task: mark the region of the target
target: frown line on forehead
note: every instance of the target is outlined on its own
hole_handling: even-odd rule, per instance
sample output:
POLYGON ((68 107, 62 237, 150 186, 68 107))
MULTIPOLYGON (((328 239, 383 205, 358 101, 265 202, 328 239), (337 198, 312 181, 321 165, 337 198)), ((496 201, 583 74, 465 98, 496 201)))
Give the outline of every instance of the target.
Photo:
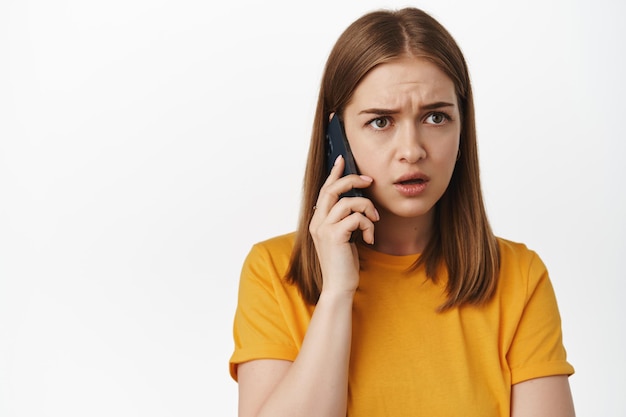
MULTIPOLYGON (((365 114, 390 115, 401 113, 401 109, 371 108, 370 108, 359 111, 358 115, 365 114)), ((451 107, 453 107, 456 105, 454 103, 444 102, 436 102, 419 106, 423 110, 432 110, 451 107)))

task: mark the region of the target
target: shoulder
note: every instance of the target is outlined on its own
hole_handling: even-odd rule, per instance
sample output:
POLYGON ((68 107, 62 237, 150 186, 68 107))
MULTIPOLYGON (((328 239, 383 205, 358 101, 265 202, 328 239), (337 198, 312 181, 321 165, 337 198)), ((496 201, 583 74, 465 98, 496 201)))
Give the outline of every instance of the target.
POLYGON ((500 237, 497 237, 497 239, 501 255, 507 257, 523 257, 532 256, 535 254, 533 250, 529 249, 525 243, 519 242, 514 241, 500 237))
POLYGON ((527 298, 532 294, 537 286, 547 283, 549 285, 549 279, 547 269, 539 255, 525 244, 502 238, 498 238, 500 254, 500 284, 504 293, 509 293, 509 295, 516 295, 525 294, 527 298))
POLYGON ((555 375, 568 375, 573 373, 573 368, 566 360, 566 354, 562 342, 561 323, 557 300, 546 266, 536 252, 528 248, 525 244, 504 239, 498 239, 499 243, 501 264, 499 285, 493 305, 496 309, 500 326, 502 339, 511 371, 511 380, 512 384, 540 377, 555 375))
POLYGON ((256 243, 251 248, 245 260, 243 268, 243 276, 278 277, 282 278, 288 267, 291 257, 295 240, 295 232, 293 232, 273 237, 256 243))
POLYGON ((270 238, 256 243, 253 247, 265 248, 271 250, 291 251, 294 245, 296 232, 288 233, 276 236, 270 238))
POLYGON ((538 254, 533 250, 529 248, 526 244, 498 237, 497 239, 500 255, 501 268, 506 270, 522 268, 520 272, 527 271, 534 264, 544 266, 538 254))
POLYGON ((256 243, 251 248, 249 256, 258 256, 275 259, 290 258, 292 253, 295 241, 295 232, 285 234, 276 236, 256 243))

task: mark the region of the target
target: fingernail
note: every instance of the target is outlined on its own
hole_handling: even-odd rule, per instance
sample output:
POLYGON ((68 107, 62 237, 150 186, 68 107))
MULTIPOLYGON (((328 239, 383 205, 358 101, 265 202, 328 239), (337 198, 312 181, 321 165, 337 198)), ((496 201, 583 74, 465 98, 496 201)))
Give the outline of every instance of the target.
POLYGON ((360 175, 360 178, 369 182, 373 182, 373 178, 369 177, 370 176, 360 175))
POLYGON ((341 153, 340 155, 338 155, 334 162, 334 165, 336 165, 338 161, 342 158, 342 157, 341 153))
POLYGON ((376 208, 375 210, 375 214, 377 222, 379 219, 380 221, 380 216, 378 211, 377 210, 376 208))

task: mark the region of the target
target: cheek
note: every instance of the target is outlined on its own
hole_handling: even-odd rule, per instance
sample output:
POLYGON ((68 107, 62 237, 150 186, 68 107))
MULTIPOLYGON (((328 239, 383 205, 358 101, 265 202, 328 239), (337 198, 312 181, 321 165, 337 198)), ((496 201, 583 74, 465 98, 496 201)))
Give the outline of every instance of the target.
POLYGON ((380 158, 380 150, 372 146, 368 146, 367 141, 353 140, 349 141, 352 154, 359 170, 359 172, 364 173, 372 172, 376 163, 380 158))
POLYGON ((456 162, 459 150, 460 141, 459 136, 451 135, 448 139, 440 142, 438 146, 433 149, 433 157, 437 157, 440 161, 445 162, 446 161, 451 164, 454 165, 456 162))
POLYGON ((360 148, 352 149, 353 156, 355 160, 359 172, 363 174, 372 176, 376 171, 376 159, 374 156, 374 152, 364 150, 360 148))
POLYGON ((446 141, 444 142, 439 142, 432 146, 427 147, 426 150, 428 157, 431 161, 435 162, 439 165, 443 164, 447 164, 456 162, 458 151, 458 141, 446 141))
POLYGON ((458 157, 459 150, 460 150, 458 141, 455 141, 449 148, 446 152, 446 158, 450 163, 451 165, 455 165, 456 162, 458 157))

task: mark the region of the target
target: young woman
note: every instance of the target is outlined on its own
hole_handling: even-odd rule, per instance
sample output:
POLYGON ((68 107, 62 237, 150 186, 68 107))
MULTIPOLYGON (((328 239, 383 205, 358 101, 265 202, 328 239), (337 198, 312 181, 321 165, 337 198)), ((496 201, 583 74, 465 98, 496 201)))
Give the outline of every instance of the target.
POLYGON ((323 77, 305 175, 302 215, 296 232, 254 245, 244 264, 234 327, 235 349, 230 362, 231 375, 239 382, 239 416, 536 416, 564 417, 575 415, 567 377, 574 372, 563 349, 558 308, 546 269, 537 255, 523 245, 494 237, 486 218, 480 186, 472 94, 466 63, 456 43, 441 25, 419 9, 371 12, 350 25, 339 39, 329 57, 323 77), (331 117, 340 117, 361 175, 342 176, 345 161, 338 157, 328 176, 324 136, 331 117), (362 189, 364 197, 340 197, 352 188, 362 189))

